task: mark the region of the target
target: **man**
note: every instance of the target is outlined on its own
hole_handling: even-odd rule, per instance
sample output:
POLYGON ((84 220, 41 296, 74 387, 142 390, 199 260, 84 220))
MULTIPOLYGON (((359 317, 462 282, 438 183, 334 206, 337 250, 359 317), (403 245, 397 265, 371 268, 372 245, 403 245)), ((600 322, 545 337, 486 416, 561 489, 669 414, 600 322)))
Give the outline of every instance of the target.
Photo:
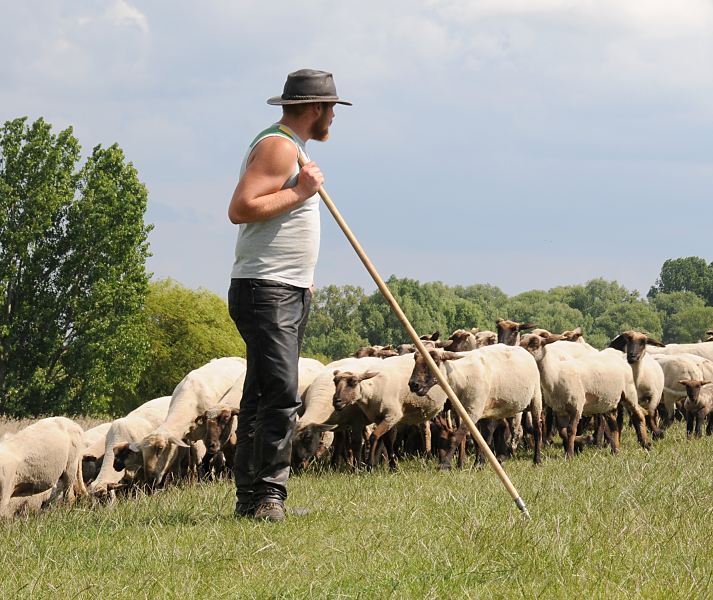
POLYGON ((323 182, 322 173, 313 161, 300 169, 297 162, 298 152, 305 153, 305 143, 311 139, 326 141, 334 114, 334 103, 351 105, 338 97, 331 72, 304 69, 289 74, 281 96, 270 98, 267 104, 283 106, 282 119, 259 134, 249 147, 241 168, 240 178, 231 200, 228 212, 231 223, 240 224, 228 298, 230 314, 247 346, 247 370, 238 422, 237 443, 234 471, 237 497, 235 516, 251 516, 258 519, 281 521, 285 516, 286 483, 289 475, 293 432, 300 400, 297 394, 299 353, 309 310, 314 270, 318 254, 320 229, 318 189, 323 182))

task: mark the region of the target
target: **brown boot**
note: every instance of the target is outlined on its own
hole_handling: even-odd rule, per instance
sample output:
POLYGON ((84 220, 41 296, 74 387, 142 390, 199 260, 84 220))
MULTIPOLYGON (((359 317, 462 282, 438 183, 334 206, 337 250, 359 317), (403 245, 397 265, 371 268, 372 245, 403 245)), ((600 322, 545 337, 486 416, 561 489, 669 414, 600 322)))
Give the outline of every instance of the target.
POLYGON ((260 500, 255 508, 254 517, 257 520, 262 520, 274 522, 282 522, 285 518, 285 508, 284 503, 280 500, 272 498, 260 500))

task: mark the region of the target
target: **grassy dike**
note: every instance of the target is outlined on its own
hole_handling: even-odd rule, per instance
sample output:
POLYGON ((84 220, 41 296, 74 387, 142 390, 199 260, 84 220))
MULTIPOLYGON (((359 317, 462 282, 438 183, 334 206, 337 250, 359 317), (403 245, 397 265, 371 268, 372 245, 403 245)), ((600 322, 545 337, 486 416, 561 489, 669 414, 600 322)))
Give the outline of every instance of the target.
POLYGON ((557 448, 547 448, 543 465, 534 469, 525 453, 506 464, 506 469, 528 505, 534 519, 526 524, 490 469, 437 473, 434 463, 414 459, 402 462, 398 475, 382 471, 372 474, 312 473, 292 478, 290 505, 312 507, 313 513, 276 525, 232 518, 232 483, 198 484, 102 506, 86 503, 0 524, 0 598, 509 598, 713 598, 713 437, 687 442, 680 422, 649 454, 638 447, 633 430, 626 430, 621 454, 614 458, 605 450, 589 450, 568 465, 557 448))

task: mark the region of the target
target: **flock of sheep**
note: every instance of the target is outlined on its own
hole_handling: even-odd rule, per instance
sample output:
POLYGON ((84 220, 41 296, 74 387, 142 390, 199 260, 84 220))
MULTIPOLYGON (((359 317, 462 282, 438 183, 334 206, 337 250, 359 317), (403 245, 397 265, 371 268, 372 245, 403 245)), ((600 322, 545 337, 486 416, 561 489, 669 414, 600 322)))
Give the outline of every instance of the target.
MULTIPOLYGON (((649 435, 659 439, 676 414, 685 415, 688 435, 700 436, 704 419, 708 435, 713 429, 713 341, 664 345, 635 330, 621 333, 601 352, 585 342, 580 329, 555 334, 530 324, 498 319, 497 333, 458 329, 445 341, 436 334, 422 337, 438 367, 502 461, 521 444, 531 448, 535 465, 541 461, 541 448, 558 431, 568 458, 589 443, 608 443, 616 454, 627 411, 641 446, 650 448, 649 435)), ((7 517, 87 495, 104 502, 143 485, 151 489, 185 478, 230 475, 236 442, 236 429, 246 365, 241 357, 218 358, 186 375, 171 395, 148 401, 123 417, 84 431, 76 422, 60 416, 42 419, 16 433, 0 437, 0 517, 7 517)), ((331 453, 333 463, 344 461, 352 468, 373 468, 384 456, 395 470, 400 449, 409 448, 437 456, 440 469, 448 469, 457 452, 461 467, 466 453, 467 430, 450 411, 447 398, 423 359, 411 345, 361 348, 353 356, 324 365, 313 359, 299 358, 299 392, 304 403, 293 438, 293 466, 298 471, 331 453)))

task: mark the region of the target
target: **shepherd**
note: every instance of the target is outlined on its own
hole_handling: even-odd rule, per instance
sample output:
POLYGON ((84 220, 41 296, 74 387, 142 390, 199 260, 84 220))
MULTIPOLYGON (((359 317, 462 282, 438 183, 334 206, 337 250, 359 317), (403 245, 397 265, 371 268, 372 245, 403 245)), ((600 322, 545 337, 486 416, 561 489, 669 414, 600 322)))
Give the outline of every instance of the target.
POLYGON ((282 95, 267 99, 268 104, 282 107, 282 118, 257 135, 246 152, 228 211, 229 220, 239 227, 228 297, 230 315, 246 344, 247 369, 237 426, 237 444, 234 468, 237 498, 235 516, 272 521, 284 521, 293 434, 300 402, 298 394, 298 361, 312 296, 314 271, 318 256, 320 239, 319 194, 324 178, 317 164, 309 160, 300 168, 297 157, 305 156, 307 140, 327 141, 335 104, 352 105, 338 96, 332 74, 321 70, 302 69, 288 74, 282 95))

